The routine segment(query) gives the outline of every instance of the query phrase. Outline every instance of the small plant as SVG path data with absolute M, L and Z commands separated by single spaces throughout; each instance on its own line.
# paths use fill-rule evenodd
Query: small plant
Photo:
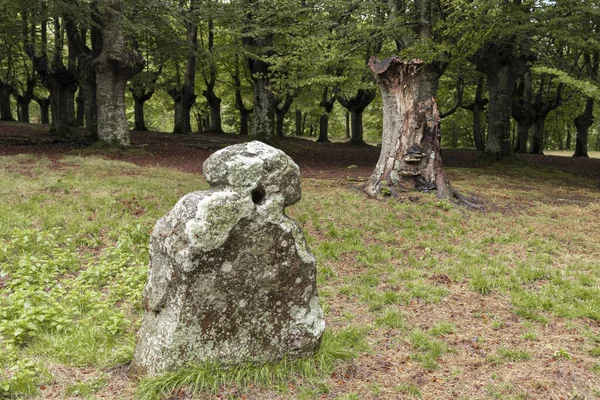
M 385 314 L 377 318 L 376 322 L 378 326 L 394 329 L 402 329 L 405 327 L 405 323 L 404 318 L 401 313 L 395 310 L 388 310 Z
M 600 357 L 600 347 L 595 347 L 590 350 L 590 354 L 595 357 Z
M 419 329 L 412 330 L 409 335 L 409 339 L 414 349 L 418 351 L 410 357 L 422 363 L 424 368 L 429 369 L 437 369 L 438 365 L 438 359 L 448 351 L 446 343 L 438 339 L 435 339 Z
M 432 327 L 429 330 L 429 334 L 435 337 L 439 337 L 447 335 L 455 332 L 456 330 L 456 326 L 452 323 L 444 321 L 443 321 L 436 324 Z
M 419 389 L 416 385 L 408 383 L 403 383 L 396 386 L 396 390 L 401 393 L 415 398 L 421 398 L 422 396 Z
M 497 348 L 496 354 L 488 357 L 488 362 L 489 362 L 495 365 L 499 365 L 508 362 L 514 362 L 525 361 L 531 359 L 531 355 L 527 352 L 523 350 L 519 349 L 512 349 L 503 347 Z
M 553 357 L 555 359 L 563 359 L 567 360 L 572 359 L 572 357 L 570 353 L 565 349 L 562 348 L 555 351 L 554 350 Z

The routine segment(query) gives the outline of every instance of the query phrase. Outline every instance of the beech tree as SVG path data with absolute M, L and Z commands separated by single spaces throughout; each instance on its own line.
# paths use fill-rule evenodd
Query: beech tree
M 373 57 L 369 64 L 379 84 L 383 102 L 383 128 L 381 152 L 377 165 L 364 189 L 369 195 L 374 196 L 381 194 L 397 194 L 403 191 L 416 190 L 427 192 L 435 191 L 439 198 L 462 197 L 452 190 L 444 171 L 440 151 L 440 114 L 437 107 L 436 99 L 439 80 L 447 64 L 447 53 L 433 54 L 427 61 L 414 58 L 410 61 L 395 56 L 378 63 Z M 394 23 L 402 21 L 413 28 L 408 31 L 391 33 L 397 50 L 407 54 L 412 51 L 423 49 L 424 45 L 435 51 L 436 45 L 433 41 L 433 27 L 436 22 L 436 15 L 443 13 L 443 9 L 435 9 L 431 0 L 420 0 L 413 3 L 416 13 L 405 13 L 394 2 L 390 2 L 389 16 Z
M 175 61 L 175 73 L 176 77 L 174 83 L 168 92 L 174 102 L 174 126 L 173 133 L 186 134 L 192 132 L 190 115 L 192 107 L 196 101 L 197 96 L 195 93 L 196 73 L 198 41 L 197 0 L 190 0 L 187 8 L 181 8 L 180 15 L 185 25 L 186 35 L 184 50 L 186 57 L 185 67 L 183 69 L 183 78 L 180 64 L 177 59 Z
M 64 21 L 61 17 L 60 9 L 51 4 L 52 7 L 47 6 L 45 2 L 28 4 L 24 4 L 20 11 L 25 52 L 31 59 L 41 82 L 50 94 L 50 107 L 52 114 L 52 123 L 51 132 L 58 136 L 69 136 L 70 128 L 74 123 L 74 95 L 78 87 L 78 80 L 76 68 L 76 58 L 72 47 L 69 47 L 68 56 L 65 64 L 64 53 L 66 42 L 63 35 Z M 53 27 L 52 44 L 48 37 L 48 26 L 50 22 Z M 38 41 L 37 29 L 39 25 L 40 36 Z
M 127 80 L 143 69 L 145 60 L 135 51 L 127 48 L 124 34 L 122 17 L 123 5 L 121 0 L 98 0 L 98 18 L 102 39 L 102 49 L 98 57 L 94 61 L 96 74 L 98 117 L 98 136 L 100 140 L 112 145 L 125 146 L 130 146 L 129 132 L 125 109 L 124 96 Z
M 373 196 L 382 193 L 396 195 L 400 192 L 414 189 L 425 192 L 436 191 L 438 198 L 446 198 L 451 196 L 452 192 L 443 168 L 440 152 L 439 135 L 440 114 L 435 101 L 423 87 L 422 82 L 425 78 L 424 62 L 420 60 L 404 61 L 396 57 L 392 57 L 381 62 L 371 61 L 370 66 L 377 78 L 383 98 L 384 124 L 382 139 L 382 149 L 378 163 L 365 188 L 367 193 Z

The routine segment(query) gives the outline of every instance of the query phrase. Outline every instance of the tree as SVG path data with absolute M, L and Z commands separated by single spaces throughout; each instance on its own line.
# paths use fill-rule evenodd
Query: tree
M 215 59 L 214 30 L 214 20 L 212 16 L 208 18 L 208 33 L 207 48 L 206 67 L 203 71 L 203 75 L 206 88 L 203 92 L 203 96 L 205 97 L 210 109 L 210 124 L 209 131 L 216 133 L 221 133 L 223 132 L 221 120 L 221 98 L 218 97 L 215 91 L 215 88 L 217 80 L 217 63 Z
M 382 93 L 384 116 L 384 128 L 382 138 L 382 149 L 378 163 L 365 188 L 366 193 L 373 196 L 383 193 L 396 195 L 400 192 L 414 189 L 425 192 L 436 191 L 438 198 L 452 197 L 452 190 L 443 169 L 439 141 L 439 132 L 440 115 L 434 98 L 424 88 L 422 81 L 427 79 L 424 64 L 421 60 L 404 61 L 396 57 L 392 57 L 381 62 L 371 61 L 370 66 L 376 76 Z
M 577 116 L 574 121 L 577 131 L 575 152 L 573 156 L 576 157 L 588 157 L 588 131 L 594 121 L 593 111 L 594 101 L 594 97 L 588 96 L 585 102 L 585 107 L 583 113 Z M 584 57 L 584 65 L 589 78 L 593 81 L 597 83 L 600 60 L 600 51 L 594 51 L 593 55 L 587 54 Z
M 126 116 L 124 96 L 127 80 L 143 69 L 145 60 L 136 52 L 127 48 L 124 33 L 122 17 L 123 7 L 121 0 L 98 0 L 98 18 L 102 39 L 102 49 L 98 57 L 94 61 L 96 75 L 98 116 L 98 139 L 111 145 L 124 146 L 130 146 L 128 125 Z
M 480 151 L 485 151 L 485 145 L 484 124 L 482 124 L 482 117 L 489 99 L 483 97 L 484 76 L 480 73 L 477 79 L 477 83 L 473 101 L 467 104 L 460 105 L 461 107 L 471 111 L 473 115 L 472 131 L 473 133 L 473 141 L 476 149 Z
M 330 91 L 328 87 L 325 87 L 322 96 L 321 100 L 319 104 L 324 110 L 320 117 L 319 122 L 319 136 L 316 142 L 329 142 L 328 136 L 329 114 L 332 112 L 336 99 L 335 93 L 330 95 Z
M 69 47 L 69 55 L 66 66 L 63 57 L 65 42 L 63 34 L 63 21 L 58 6 L 49 10 L 45 2 L 40 5 L 34 4 L 30 8 L 24 7 L 21 11 L 24 47 L 26 54 L 31 58 L 34 67 L 44 86 L 50 93 L 50 107 L 52 114 L 52 123 L 51 132 L 58 136 L 69 136 L 71 127 L 74 123 L 74 95 L 78 86 L 78 82 L 75 59 L 72 47 Z M 53 27 L 53 44 L 49 61 L 48 23 L 51 19 Z M 40 24 L 40 40 L 38 45 L 36 26 Z
M 235 105 L 239 112 L 240 124 L 240 129 L 239 133 L 242 135 L 249 135 L 249 117 L 253 110 L 252 107 L 246 107 L 242 93 L 242 82 L 240 76 L 240 62 L 238 54 L 235 54 L 234 60 L 234 64 L 233 68 L 231 72 L 231 78 L 232 78 L 235 96 Z
M 168 92 L 174 102 L 174 128 L 173 132 L 179 134 L 187 134 L 192 132 L 190 118 L 191 109 L 196 100 L 195 85 L 198 38 L 197 7 L 198 7 L 197 0 L 190 0 L 188 10 L 181 10 L 186 30 L 185 53 L 187 54 L 184 72 L 183 81 L 181 79 L 180 66 L 177 60 L 175 61 L 176 79 L 175 85 Z

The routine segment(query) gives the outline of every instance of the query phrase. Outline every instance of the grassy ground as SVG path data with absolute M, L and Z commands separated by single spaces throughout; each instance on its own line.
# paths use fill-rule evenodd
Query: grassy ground
M 141 317 L 140 294 L 146 278 L 148 234 L 156 220 L 170 209 L 184 193 L 207 187 L 201 177 L 168 169 L 137 167 L 131 164 L 92 157 L 37 158 L 22 155 L 0 158 L 0 379 L 0 398 L 168 398 L 178 398 L 321 399 L 484 398 L 579 399 L 600 397 L 600 195 L 598 184 L 549 169 L 533 169 L 518 163 L 483 169 L 451 169 L 447 172 L 454 187 L 465 193 L 478 195 L 486 204 L 486 211 L 469 211 L 417 192 L 406 202 L 372 200 L 338 180 L 304 180 L 303 200 L 288 210 L 303 226 L 318 261 L 318 283 L 329 329 L 322 348 L 313 360 L 262 367 L 246 365 L 228 369 L 207 365 L 141 382 L 126 378 Z

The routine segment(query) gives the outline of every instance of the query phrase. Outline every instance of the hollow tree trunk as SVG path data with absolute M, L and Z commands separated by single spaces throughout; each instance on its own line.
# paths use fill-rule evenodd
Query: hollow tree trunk
M 144 68 L 144 60 L 138 53 L 127 49 L 121 21 L 119 20 L 122 7 L 121 0 L 101 0 L 105 7 L 99 18 L 102 41 L 102 49 L 99 56 L 94 62 L 96 73 L 98 117 L 98 139 L 111 145 L 122 146 L 129 146 L 130 142 L 124 95 L 127 81 Z
M 13 86 L 0 80 L 0 120 L 5 121 L 15 121 L 12 113 L 11 106 L 10 97 L 14 90 Z
M 430 81 L 436 74 L 425 71 L 430 67 L 419 60 L 405 61 L 393 57 L 380 62 L 371 59 L 370 66 L 375 74 L 381 90 L 383 103 L 383 123 L 382 146 L 379 160 L 375 169 L 364 189 L 371 196 L 397 194 L 404 191 L 417 190 L 425 192 L 436 191 L 438 198 L 450 198 L 453 194 L 443 168 L 440 152 L 439 133 L 440 116 L 435 100 L 430 94 L 437 86 L 437 82 Z
M 594 121 L 593 111 L 593 107 L 594 99 L 589 96 L 586 101 L 586 106 L 584 112 L 575 118 L 574 121 L 577 130 L 576 141 L 576 145 L 575 152 L 573 157 L 588 157 L 588 132 L 590 128 Z

